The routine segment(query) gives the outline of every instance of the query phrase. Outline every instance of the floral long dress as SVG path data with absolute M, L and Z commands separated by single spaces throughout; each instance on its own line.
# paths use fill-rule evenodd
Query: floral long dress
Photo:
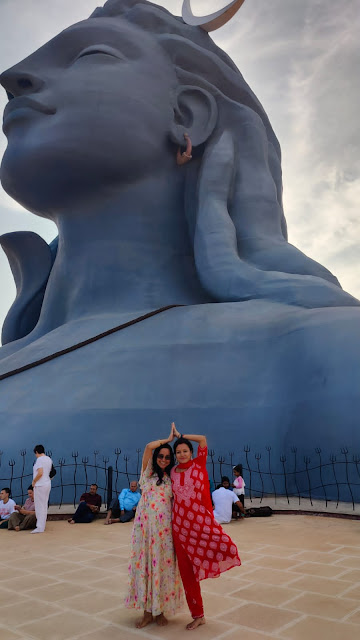
M 143 494 L 137 507 L 132 533 L 129 569 L 129 589 L 125 604 L 128 608 L 140 609 L 150 612 L 155 616 L 161 613 L 173 615 L 182 607 L 183 599 L 183 590 L 173 545 L 171 521 L 172 499 L 171 479 L 165 474 L 161 485 L 156 484 L 158 476 L 153 474 L 151 459 L 141 475 L 140 486 Z

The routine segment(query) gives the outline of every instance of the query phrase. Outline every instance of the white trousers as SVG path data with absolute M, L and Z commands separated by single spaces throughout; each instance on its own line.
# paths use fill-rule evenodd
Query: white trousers
M 37 524 L 36 527 L 39 531 L 44 532 L 45 528 L 47 516 L 48 504 L 49 496 L 51 488 L 51 483 L 43 486 L 39 486 L 35 483 L 34 492 L 35 512 L 37 520 Z

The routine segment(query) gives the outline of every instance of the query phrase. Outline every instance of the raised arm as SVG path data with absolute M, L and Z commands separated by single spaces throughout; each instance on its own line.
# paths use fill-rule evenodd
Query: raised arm
M 202 435 L 186 434 L 181 434 L 178 430 L 175 425 L 175 423 L 172 423 L 173 432 L 175 437 L 180 438 L 178 437 L 183 437 L 191 441 L 197 442 L 201 448 L 207 447 L 207 443 L 206 436 Z
M 142 471 L 144 471 L 151 457 L 154 450 L 158 447 L 164 444 L 170 443 L 174 438 L 173 426 L 171 426 L 171 430 L 169 436 L 166 438 L 159 439 L 148 443 L 145 447 L 143 456 L 142 461 Z

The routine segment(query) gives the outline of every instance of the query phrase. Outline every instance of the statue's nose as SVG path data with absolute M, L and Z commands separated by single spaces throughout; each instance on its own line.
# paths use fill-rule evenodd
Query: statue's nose
M 43 87 L 44 83 L 38 76 L 34 74 L 21 69 L 20 65 L 11 68 L 0 75 L 0 82 L 7 94 L 9 100 L 15 97 L 38 92 Z

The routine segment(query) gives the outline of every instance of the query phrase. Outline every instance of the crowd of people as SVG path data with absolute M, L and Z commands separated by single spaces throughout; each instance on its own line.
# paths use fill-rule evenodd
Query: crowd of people
M 133 481 L 110 504 L 104 524 L 125 523 L 134 520 L 132 532 L 129 568 L 129 586 L 125 604 L 129 608 L 143 609 L 143 614 L 136 626 L 141 629 L 154 621 L 160 626 L 167 625 L 167 615 L 173 615 L 183 606 L 184 592 L 192 619 L 186 628 L 192 630 L 205 623 L 200 581 L 206 578 L 218 577 L 221 573 L 241 564 L 236 545 L 220 525 L 230 522 L 232 518 L 239 519 L 244 515 L 244 483 L 241 464 L 234 467 L 234 480 L 232 484 L 227 476 L 223 476 L 217 488 L 212 487 L 206 471 L 207 443 L 204 435 L 182 435 L 173 422 L 168 438 L 151 442 L 146 445 L 143 456 L 140 483 Z M 10 489 L 6 487 L 0 491 L 0 527 L 18 531 L 31 528 L 33 533 L 42 533 L 45 529 L 51 478 L 56 472 L 42 445 L 36 445 L 34 449 L 36 461 L 33 468 L 33 480 L 28 489 L 28 497 L 23 506 L 16 505 L 10 496 Z M 81 495 L 79 505 L 74 514 L 67 522 L 71 524 L 92 522 L 100 512 L 102 503 L 97 484 L 93 482 L 88 491 Z M 196 457 L 193 457 L 193 441 L 198 445 Z M 173 448 L 169 444 L 176 438 Z

